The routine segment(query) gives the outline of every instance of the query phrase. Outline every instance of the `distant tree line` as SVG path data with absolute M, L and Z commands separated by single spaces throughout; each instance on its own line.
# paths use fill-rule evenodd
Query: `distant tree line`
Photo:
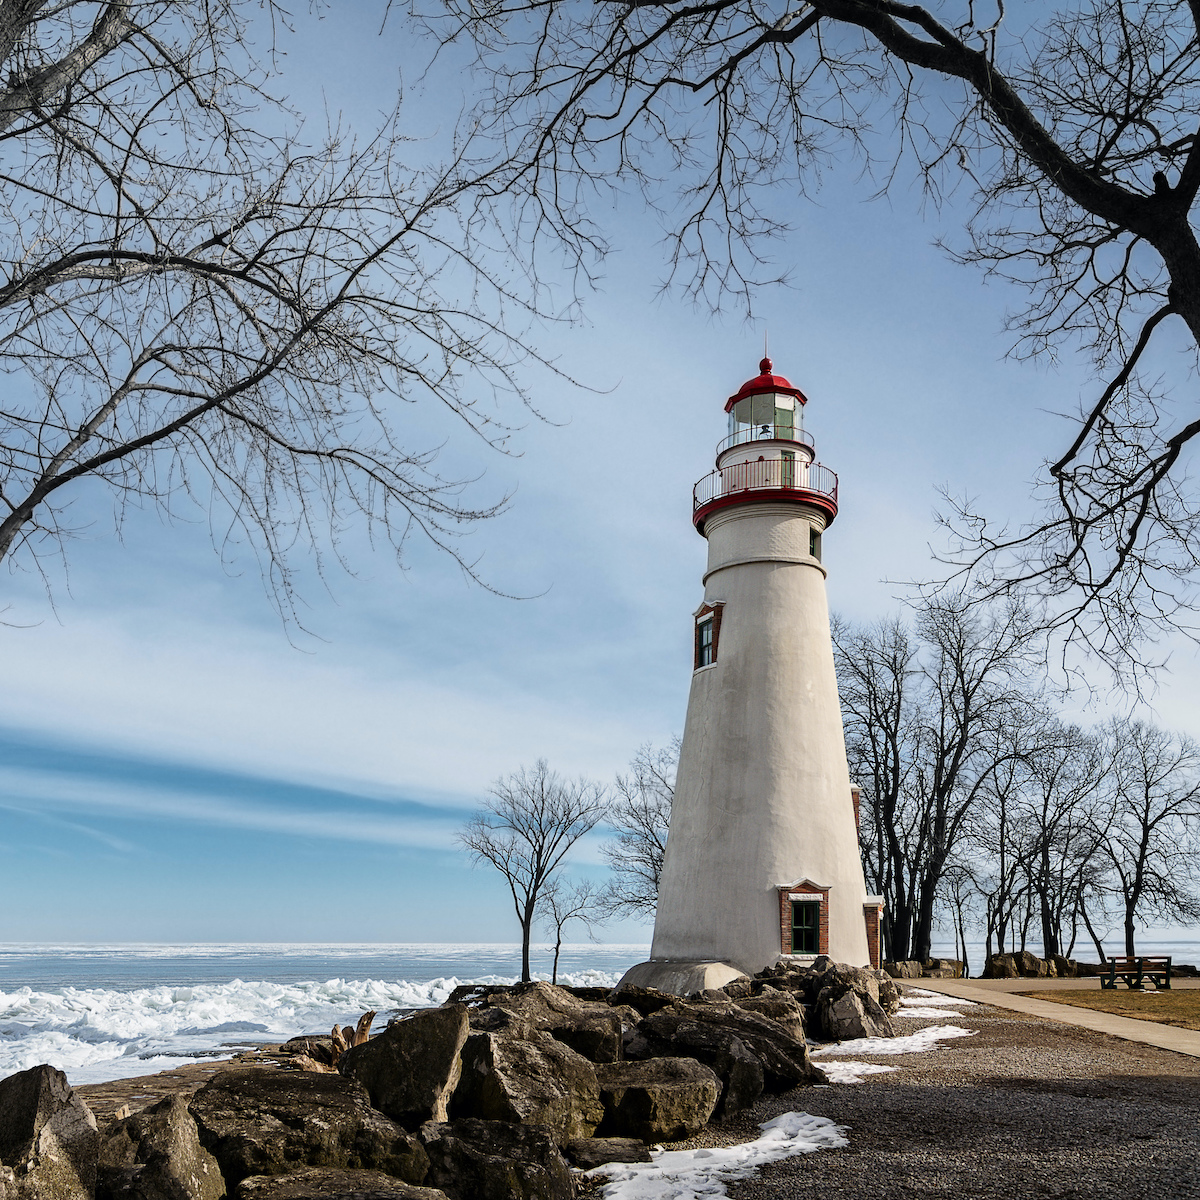
M 1137 921 L 1200 918 L 1196 862 L 1200 824 L 1200 746 L 1146 722 L 1114 718 L 1089 731 L 1059 716 L 1039 670 L 1035 621 L 1017 601 L 987 610 L 951 595 L 920 603 L 909 622 L 896 618 L 862 626 L 834 621 L 834 641 L 850 769 L 862 790 L 860 843 L 868 887 L 884 897 L 884 950 L 889 959 L 929 958 L 935 928 L 950 924 L 964 956 L 968 928 L 983 929 L 986 955 L 1039 941 L 1045 954 L 1072 954 L 1081 938 L 1089 939 L 1102 959 L 1104 936 L 1118 925 L 1128 954 L 1134 954 Z

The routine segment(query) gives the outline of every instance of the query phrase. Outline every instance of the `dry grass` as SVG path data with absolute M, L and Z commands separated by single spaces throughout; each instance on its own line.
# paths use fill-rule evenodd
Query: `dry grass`
M 1050 1001 L 1193 1030 L 1200 1030 L 1200 989 L 1137 992 L 1122 989 L 1095 991 L 1041 991 L 1021 993 L 1034 998 Z

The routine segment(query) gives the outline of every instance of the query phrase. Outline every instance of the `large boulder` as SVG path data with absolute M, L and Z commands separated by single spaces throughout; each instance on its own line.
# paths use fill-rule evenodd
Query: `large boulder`
M 90 1109 L 75 1095 L 62 1072 L 44 1063 L 0 1080 L 0 1165 L 11 1170 L 0 1172 L 0 1189 L 18 1200 L 91 1200 L 95 1193 L 97 1161 L 100 1142 L 96 1121 Z
M 756 995 L 749 996 L 736 1001 L 737 1006 L 745 1011 L 754 1012 L 771 1019 L 781 1026 L 799 1042 L 804 1042 L 806 1038 L 804 1006 L 794 993 L 768 986 Z
M 814 1019 L 819 1035 L 832 1040 L 841 1041 L 867 1037 L 894 1037 L 895 1033 L 888 1016 L 880 1004 L 881 977 L 875 970 L 833 963 L 826 961 L 822 970 L 814 972 L 809 994 L 815 989 Z
M 402 1125 L 414 1129 L 428 1121 L 446 1121 L 449 1101 L 462 1072 L 460 1054 L 469 1033 L 468 1009 L 460 1003 L 435 1009 L 422 1010 L 405 1019 L 389 1024 L 385 1032 L 345 1052 L 339 1065 L 342 1072 L 360 1082 L 367 1090 L 372 1105 Z
M 826 1036 L 836 1042 L 874 1037 L 895 1037 L 895 1031 L 888 1016 L 877 1002 L 870 995 L 852 988 L 831 985 L 821 991 L 816 1008 L 816 1022 Z
M 676 1038 L 682 1025 L 691 1022 L 721 1028 L 729 1038 L 735 1038 L 762 1065 L 764 1089 L 775 1092 L 786 1091 L 802 1084 L 827 1082 L 825 1075 L 811 1061 L 807 1043 L 794 1037 L 788 1030 L 771 1018 L 730 1003 L 723 1005 L 677 1001 L 643 1019 L 626 1047 L 627 1056 L 635 1058 L 681 1054 L 691 1057 L 695 1056 L 688 1043 L 696 1044 L 695 1035 L 685 1032 L 677 1046 Z
M 100 1149 L 96 1200 L 221 1200 L 226 1190 L 217 1161 L 200 1143 L 197 1127 L 184 1096 L 174 1095 L 117 1122 L 109 1127 Z
M 574 1188 L 569 1169 L 548 1128 L 474 1119 L 461 1119 L 446 1123 L 431 1123 L 423 1127 L 420 1133 L 430 1162 L 428 1184 L 442 1189 L 451 1200 L 574 1200 Z
M 622 1035 L 622 1016 L 606 1002 L 581 999 L 567 990 L 541 981 L 490 990 L 481 997 L 485 1006 L 502 1009 L 532 1028 L 546 1032 L 592 1062 L 613 1062 L 621 1057 Z M 473 1020 L 473 1028 L 481 1027 Z
M 378 1171 L 340 1168 L 307 1168 L 285 1175 L 247 1177 L 237 1188 L 237 1200 L 379 1200 L 448 1200 L 445 1192 L 439 1189 L 409 1184 Z
M 682 1021 L 672 1027 L 669 1038 L 659 1039 L 642 1036 L 636 1048 L 646 1051 L 637 1057 L 674 1057 L 691 1058 L 706 1065 L 716 1074 L 721 1085 L 721 1092 L 713 1116 L 717 1118 L 726 1117 L 750 1107 L 764 1091 L 765 1077 L 762 1061 L 750 1051 L 732 1029 L 716 1023 L 693 1021 Z
M 281 1174 L 307 1166 L 376 1169 L 415 1185 L 423 1182 L 429 1163 L 418 1139 L 371 1106 L 367 1090 L 354 1079 L 335 1074 L 244 1069 L 222 1071 L 192 1097 L 190 1107 L 203 1146 L 217 1159 L 228 1186 L 232 1187 L 248 1176 Z
M 526 1029 L 522 1036 L 487 1032 L 471 1033 L 462 1052 L 463 1070 L 450 1106 L 452 1117 L 548 1126 L 558 1142 L 591 1137 L 604 1115 L 595 1068 L 589 1061 L 547 1033 Z
M 653 1058 L 639 1062 L 626 1061 L 599 1065 L 596 1070 L 606 1115 L 599 1131 L 602 1136 L 634 1137 L 648 1143 L 679 1140 L 692 1136 L 705 1126 L 712 1115 L 721 1091 L 720 1081 L 711 1069 L 690 1058 Z

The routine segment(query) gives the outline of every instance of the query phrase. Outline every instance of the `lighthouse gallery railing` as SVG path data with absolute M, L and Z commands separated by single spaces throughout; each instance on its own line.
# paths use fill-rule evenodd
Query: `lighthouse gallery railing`
M 837 500 L 838 480 L 836 473 L 821 464 L 782 459 L 762 459 L 755 461 L 732 464 L 712 473 L 699 481 L 694 487 L 694 511 L 719 498 L 760 490 L 795 492 L 799 494 L 815 492 Z

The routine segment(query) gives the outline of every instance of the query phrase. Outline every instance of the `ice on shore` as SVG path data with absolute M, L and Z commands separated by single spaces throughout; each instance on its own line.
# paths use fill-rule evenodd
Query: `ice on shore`
M 485 976 L 472 979 L 440 978 L 425 982 L 333 979 L 295 983 L 233 981 L 182 987 L 158 986 L 125 990 L 69 987 L 53 992 L 24 987 L 0 993 L 0 1079 L 44 1062 L 63 1070 L 72 1086 L 151 1074 L 203 1059 L 226 1058 L 253 1044 L 285 1040 L 298 1034 L 328 1031 L 334 1023 L 353 1023 L 362 1012 L 439 1006 L 460 983 L 513 983 L 513 977 Z M 615 986 L 613 975 L 589 970 L 559 977 L 572 985 Z
M 764 1135 L 754 1141 L 737 1145 L 676 1151 L 651 1150 L 652 1161 L 648 1163 L 602 1165 L 586 1173 L 590 1177 L 603 1176 L 609 1180 L 600 1193 L 604 1200 L 697 1200 L 728 1196 L 725 1184 L 750 1176 L 759 1166 L 798 1155 L 847 1146 L 846 1129 L 827 1118 L 790 1111 L 759 1126 Z

